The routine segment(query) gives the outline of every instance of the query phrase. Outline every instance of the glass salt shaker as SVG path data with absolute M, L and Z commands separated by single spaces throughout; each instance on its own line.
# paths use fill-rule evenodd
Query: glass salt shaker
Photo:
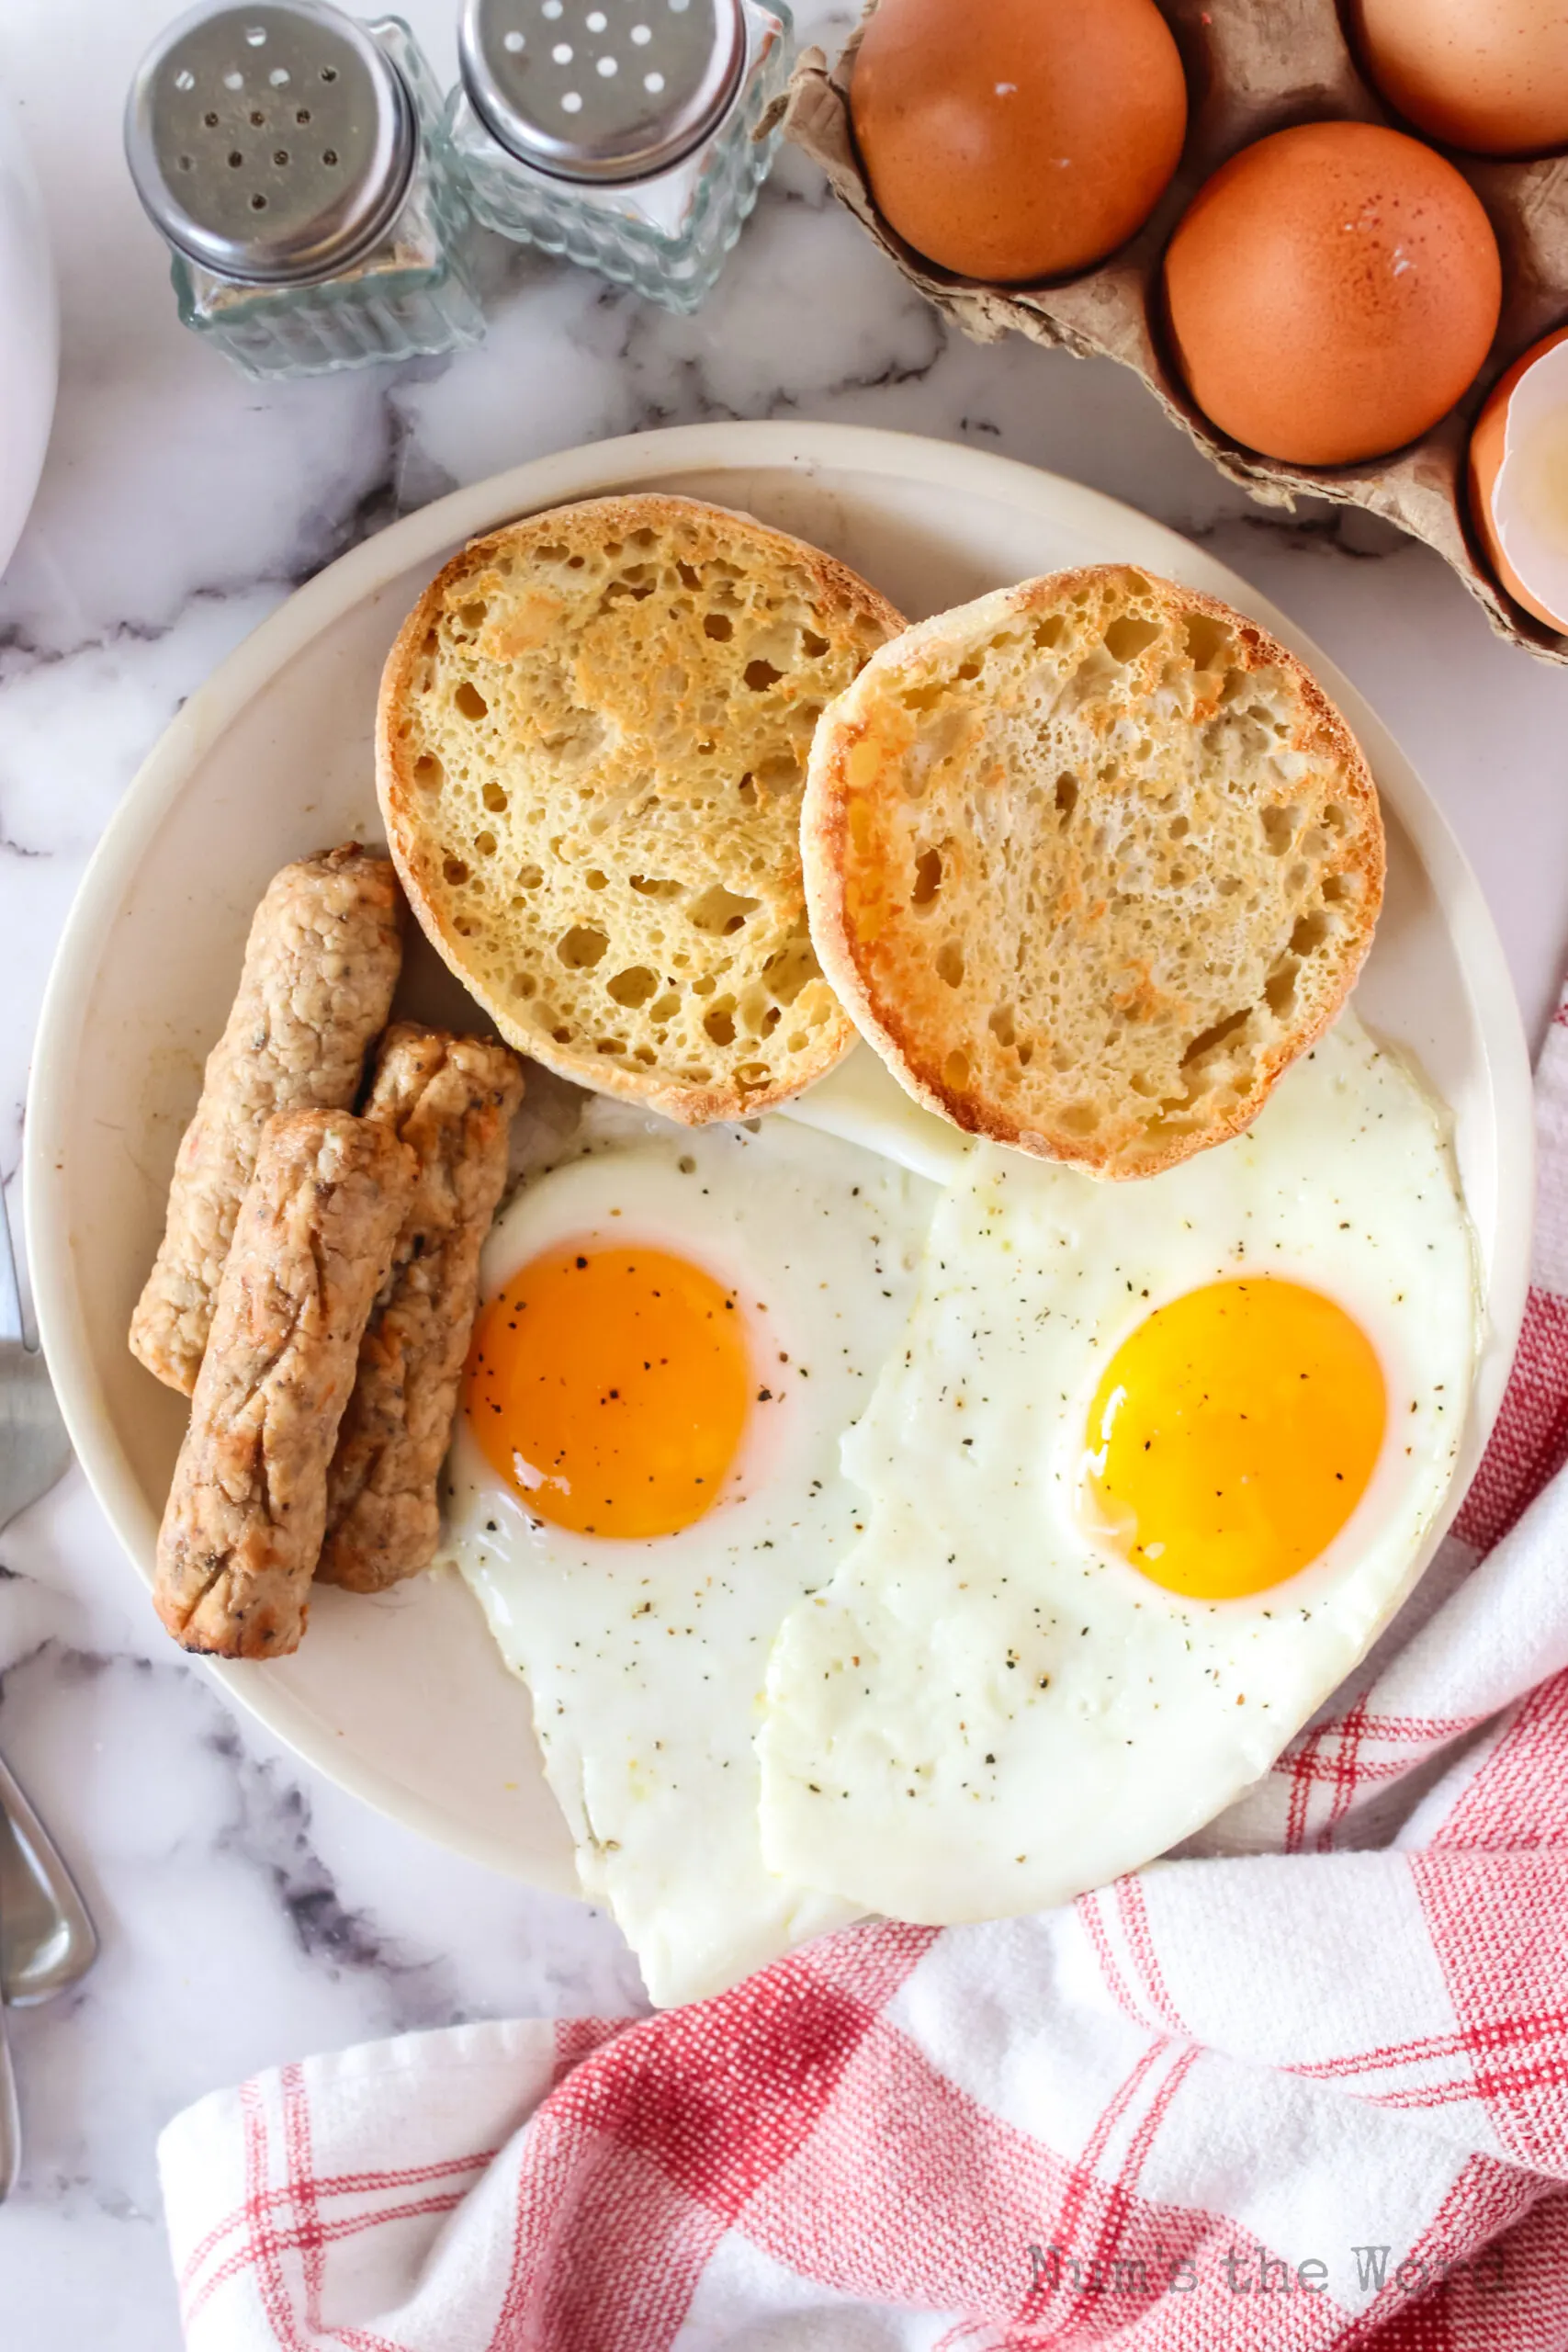
M 137 193 L 173 252 L 172 276 L 181 320 L 254 379 L 303 375 L 450 350 L 479 340 L 484 324 L 463 259 L 468 218 L 439 131 L 442 93 L 409 28 L 395 17 L 361 24 L 321 0 L 210 0 L 174 23 L 141 62 L 127 104 L 125 150 Z
M 446 107 L 446 133 L 475 218 L 503 235 L 564 255 L 679 312 L 694 311 L 714 284 L 769 171 L 780 135 L 776 126 L 759 140 L 759 121 L 788 79 L 792 20 L 780 0 L 464 0 L 459 32 L 460 82 Z

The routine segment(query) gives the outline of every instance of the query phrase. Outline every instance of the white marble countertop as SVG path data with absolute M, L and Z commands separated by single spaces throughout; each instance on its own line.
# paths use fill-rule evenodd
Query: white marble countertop
M 55 938 L 86 857 L 111 808 L 184 695 L 297 583 L 349 544 L 442 490 L 553 448 L 664 423 L 780 414 L 873 423 L 994 447 L 1114 492 L 1210 545 L 1317 636 L 1397 731 L 1463 840 L 1503 931 L 1533 1043 L 1553 1001 L 1568 924 L 1568 676 L 1502 645 L 1438 559 L 1365 517 L 1309 506 L 1294 517 L 1252 505 L 1192 451 L 1128 374 L 1015 342 L 982 349 L 948 332 L 829 201 L 815 173 L 786 157 L 717 293 L 695 322 L 677 322 L 571 269 L 517 255 L 484 347 L 459 359 L 261 390 L 177 327 L 160 248 L 134 204 L 119 158 L 118 115 L 133 62 L 173 0 L 7 0 L 0 14 L 0 83 L 19 99 L 45 194 L 62 289 L 64 374 L 53 446 L 34 518 L 0 593 L 0 1169 L 16 1170 L 32 1029 Z M 179 2338 L 157 2207 L 152 2141 L 168 2115 L 207 2088 L 306 2051 L 478 2015 L 629 2009 L 641 1999 L 634 1968 L 606 1919 L 490 1876 L 365 1811 L 278 1749 L 168 1645 L 77 1474 L 0 1539 L 0 1742 L 76 1862 L 104 1934 L 103 1960 L 76 1996 L 11 2020 L 29 2136 L 22 2189 L 0 2215 L 0 2344 L 12 2352 L 173 2352 Z M 405 11 L 447 71 L 453 0 L 406 0 Z M 805 27 L 831 42 L 847 23 L 807 5 Z

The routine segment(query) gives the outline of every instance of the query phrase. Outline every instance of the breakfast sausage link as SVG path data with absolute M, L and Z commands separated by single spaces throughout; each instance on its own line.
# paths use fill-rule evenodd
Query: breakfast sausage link
M 304 1630 L 310 1589 L 326 1522 L 327 1472 L 367 1322 L 387 1274 L 413 1189 L 416 1159 L 388 1125 L 335 1110 L 283 1114 L 267 1124 L 220 1282 L 211 1331 L 160 1534 L 153 1599 L 164 1625 L 186 1648 L 231 1657 L 269 1658 L 295 1650 Z
M 401 959 L 400 901 L 390 862 L 352 843 L 286 867 L 272 881 L 252 922 L 240 987 L 221 1038 L 208 1060 L 201 1099 L 178 1150 L 162 1246 L 132 1318 L 130 1350 L 158 1378 L 187 1394 L 194 1391 L 239 1206 L 251 1177 L 263 1128 L 273 1114 L 304 1108 L 349 1109 L 358 1092 L 367 1046 L 386 1021 Z
M 367 1117 L 385 1122 L 417 1155 L 419 1173 L 389 1282 L 361 1344 L 356 1383 L 342 1424 L 329 1477 L 328 1532 L 317 1576 L 358 1591 L 377 1591 L 427 1566 L 439 1542 L 438 1474 L 448 1444 L 476 1306 L 479 1253 L 505 1183 L 510 1125 L 524 1093 L 518 1057 L 500 1044 L 399 1023 L 384 1038 Z

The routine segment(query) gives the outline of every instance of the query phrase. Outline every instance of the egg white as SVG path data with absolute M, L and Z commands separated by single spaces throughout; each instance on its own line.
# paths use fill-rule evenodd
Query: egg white
M 1451 1481 L 1479 1341 L 1472 1247 L 1440 1113 L 1407 1070 L 1348 1016 L 1284 1079 L 1249 1132 L 1153 1179 L 1114 1186 L 987 1146 L 976 1152 L 942 1197 L 931 1227 L 917 1306 L 844 1453 L 845 1472 L 863 1494 L 865 1531 L 830 1584 L 790 1612 L 772 1649 L 761 1732 L 762 1854 L 776 1871 L 874 1910 L 932 1924 L 1008 1916 L 1070 1898 L 1149 1860 L 1200 1826 L 1258 1777 L 1367 1648 L 1416 1576 Z M 1203 1283 L 1246 1272 L 1291 1276 L 1337 1299 L 1378 1348 L 1388 1389 L 1388 1435 L 1366 1495 L 1328 1551 L 1287 1583 L 1246 1600 L 1198 1603 L 1156 1587 L 1086 1532 L 1079 1484 L 1089 1404 L 1113 1351 L 1153 1308 Z
M 528 1682 L 547 1777 L 571 1828 L 583 1894 L 608 1905 L 639 1958 L 650 1996 L 660 2006 L 716 1993 L 801 1939 L 853 1917 L 855 1904 L 763 1864 L 759 1837 L 759 1772 L 753 1744 L 768 1646 L 788 1609 L 827 1580 L 858 1532 L 862 1498 L 840 1470 L 841 1434 L 863 1409 L 880 1363 L 905 1324 L 936 1188 L 886 1159 L 783 1120 L 689 1131 L 597 1102 L 583 1116 L 583 1153 L 528 1184 L 500 1217 L 482 1257 L 481 1296 L 490 1298 L 536 1254 L 565 1242 L 654 1244 L 699 1264 L 738 1292 L 760 1390 L 734 1473 L 712 1510 L 684 1532 L 647 1542 L 581 1536 L 534 1518 L 515 1487 L 496 1476 L 460 1417 L 450 1462 L 449 1555 L 475 1589 L 505 1658 Z

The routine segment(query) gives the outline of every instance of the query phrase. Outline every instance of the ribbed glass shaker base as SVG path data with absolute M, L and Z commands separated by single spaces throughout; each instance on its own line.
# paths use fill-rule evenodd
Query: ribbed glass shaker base
M 677 166 L 650 179 L 615 187 L 567 181 L 536 171 L 502 150 L 477 117 L 460 86 L 448 103 L 445 134 L 474 219 L 504 237 L 563 256 L 674 311 L 689 314 L 699 307 L 715 284 L 770 171 L 781 136 L 777 127 L 761 141 L 755 135 L 762 115 L 787 82 L 791 55 L 791 20 L 787 9 L 747 6 L 747 78 L 733 113 L 720 134 Z
M 171 272 L 182 321 L 254 379 L 321 374 L 356 366 L 444 354 L 479 341 L 485 322 L 470 288 L 454 263 L 443 258 L 424 266 L 386 269 L 356 281 L 281 292 L 240 288 L 175 258 Z

